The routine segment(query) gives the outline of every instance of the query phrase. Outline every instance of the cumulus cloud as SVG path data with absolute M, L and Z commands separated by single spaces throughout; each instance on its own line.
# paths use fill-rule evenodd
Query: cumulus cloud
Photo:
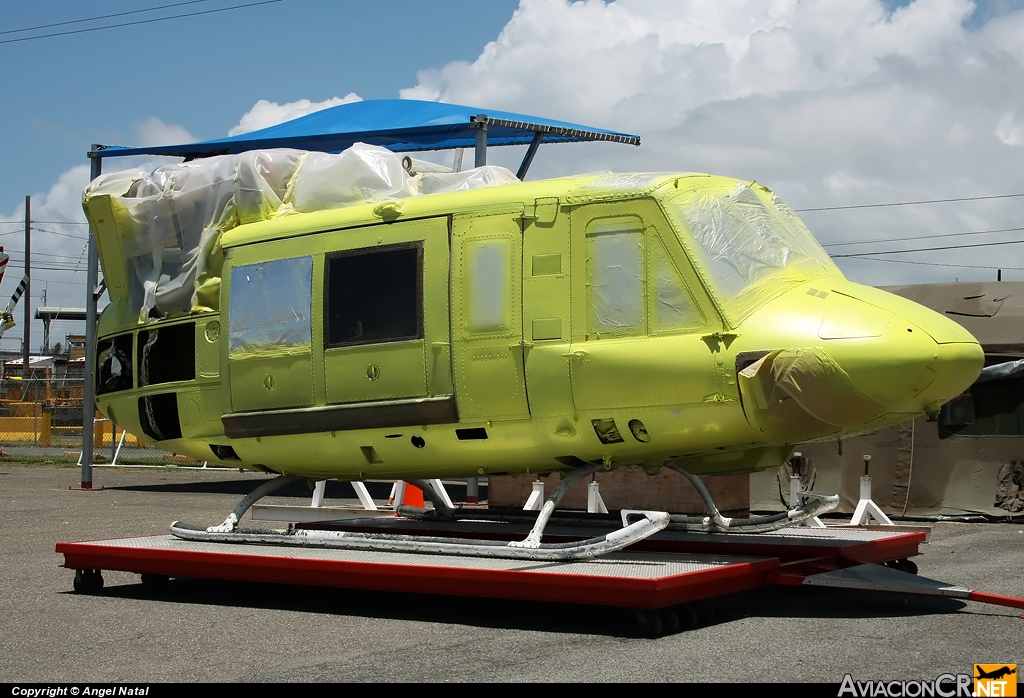
M 716 3 L 657 0 L 581 1 L 523 0 L 512 19 L 474 62 L 458 62 L 418 72 L 418 84 L 400 92 L 402 97 L 445 101 L 530 113 L 641 134 L 642 148 L 605 145 L 542 147 L 534 166 L 535 176 L 598 170 L 683 170 L 719 173 L 766 182 L 799 208 L 1024 192 L 1024 169 L 1020 164 L 1024 84 L 1024 11 L 1002 13 L 976 28 L 970 21 L 977 7 L 968 0 L 916 0 L 891 12 L 880 0 L 726 0 Z M 971 203 L 809 213 L 804 217 L 823 243 L 1018 227 L 1024 204 L 1020 198 Z M 869 283 L 996 276 L 993 271 L 842 259 L 841 264 L 851 277 Z M 1024 250 L 1009 246 L 919 255 L 892 255 L 894 259 L 987 266 L 996 263 L 1023 269 L 1003 278 L 1024 278 Z
M 315 102 L 305 99 L 283 104 L 266 100 L 260 100 L 245 114 L 241 118 L 239 124 L 229 130 L 229 137 L 268 127 L 287 121 L 330 107 L 353 102 L 362 101 L 361 96 L 351 92 L 343 97 L 333 97 L 325 101 Z
M 175 145 L 195 142 L 197 139 L 186 129 L 179 125 L 167 125 L 160 119 L 156 117 L 151 117 L 145 120 L 132 122 L 132 126 L 136 136 L 136 147 L 142 147 L 164 145 Z

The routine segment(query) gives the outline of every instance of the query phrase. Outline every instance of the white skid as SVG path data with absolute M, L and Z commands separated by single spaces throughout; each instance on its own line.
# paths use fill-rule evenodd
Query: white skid
M 542 561 L 565 561 L 595 558 L 619 550 L 644 539 L 665 528 L 671 519 L 666 512 L 629 512 L 642 515 L 639 520 L 605 535 L 578 542 L 559 544 L 541 544 L 536 547 L 516 547 L 504 542 L 402 535 L 398 534 L 299 529 L 289 532 L 257 532 L 214 530 L 221 527 L 199 528 L 176 522 L 171 527 L 172 534 L 182 539 L 196 541 L 336 548 L 356 550 L 440 554 Z

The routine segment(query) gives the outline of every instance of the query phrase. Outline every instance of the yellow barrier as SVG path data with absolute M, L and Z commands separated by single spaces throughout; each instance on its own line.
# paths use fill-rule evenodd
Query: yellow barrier
M 42 413 L 42 404 L 37 402 L 7 402 L 8 415 L 11 417 L 39 417 Z
M 47 447 L 51 445 L 51 414 L 43 413 L 38 416 L 0 417 L 0 441 L 23 441 L 34 442 Z

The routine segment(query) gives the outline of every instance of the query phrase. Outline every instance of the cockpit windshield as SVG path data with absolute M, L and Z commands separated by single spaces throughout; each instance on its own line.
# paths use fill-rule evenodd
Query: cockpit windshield
M 708 276 L 723 300 L 730 301 L 739 297 L 748 289 L 771 277 L 778 275 L 803 280 L 824 275 L 842 275 L 793 210 L 766 187 L 739 182 L 726 185 L 719 180 L 704 180 L 688 191 L 680 185 L 681 193 L 664 201 L 666 209 L 681 231 L 689 231 L 693 243 L 685 246 L 694 248 Z

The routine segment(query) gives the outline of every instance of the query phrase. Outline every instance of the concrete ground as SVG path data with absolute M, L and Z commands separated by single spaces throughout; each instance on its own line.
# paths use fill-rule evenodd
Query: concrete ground
M 228 471 L 95 469 L 93 493 L 68 490 L 80 480 L 78 469 L 4 464 L 0 468 L 0 572 L 4 581 L 0 602 L 0 682 L 24 682 L 365 681 L 685 681 L 718 682 L 807 681 L 838 683 L 847 672 L 855 679 L 930 680 L 943 673 L 971 673 L 974 663 L 1024 663 L 1024 622 L 1013 609 L 963 602 L 877 593 L 777 587 L 716 599 L 716 624 L 652 640 L 631 638 L 629 625 L 612 610 L 533 603 L 194 580 L 173 580 L 159 591 L 141 585 L 136 574 L 105 572 L 106 588 L 97 597 L 71 593 L 72 573 L 54 551 L 55 542 L 163 533 L 175 518 L 194 523 L 216 523 L 265 476 Z M 922 575 L 992 593 L 1024 597 L 1024 525 L 938 523 L 917 561 Z

